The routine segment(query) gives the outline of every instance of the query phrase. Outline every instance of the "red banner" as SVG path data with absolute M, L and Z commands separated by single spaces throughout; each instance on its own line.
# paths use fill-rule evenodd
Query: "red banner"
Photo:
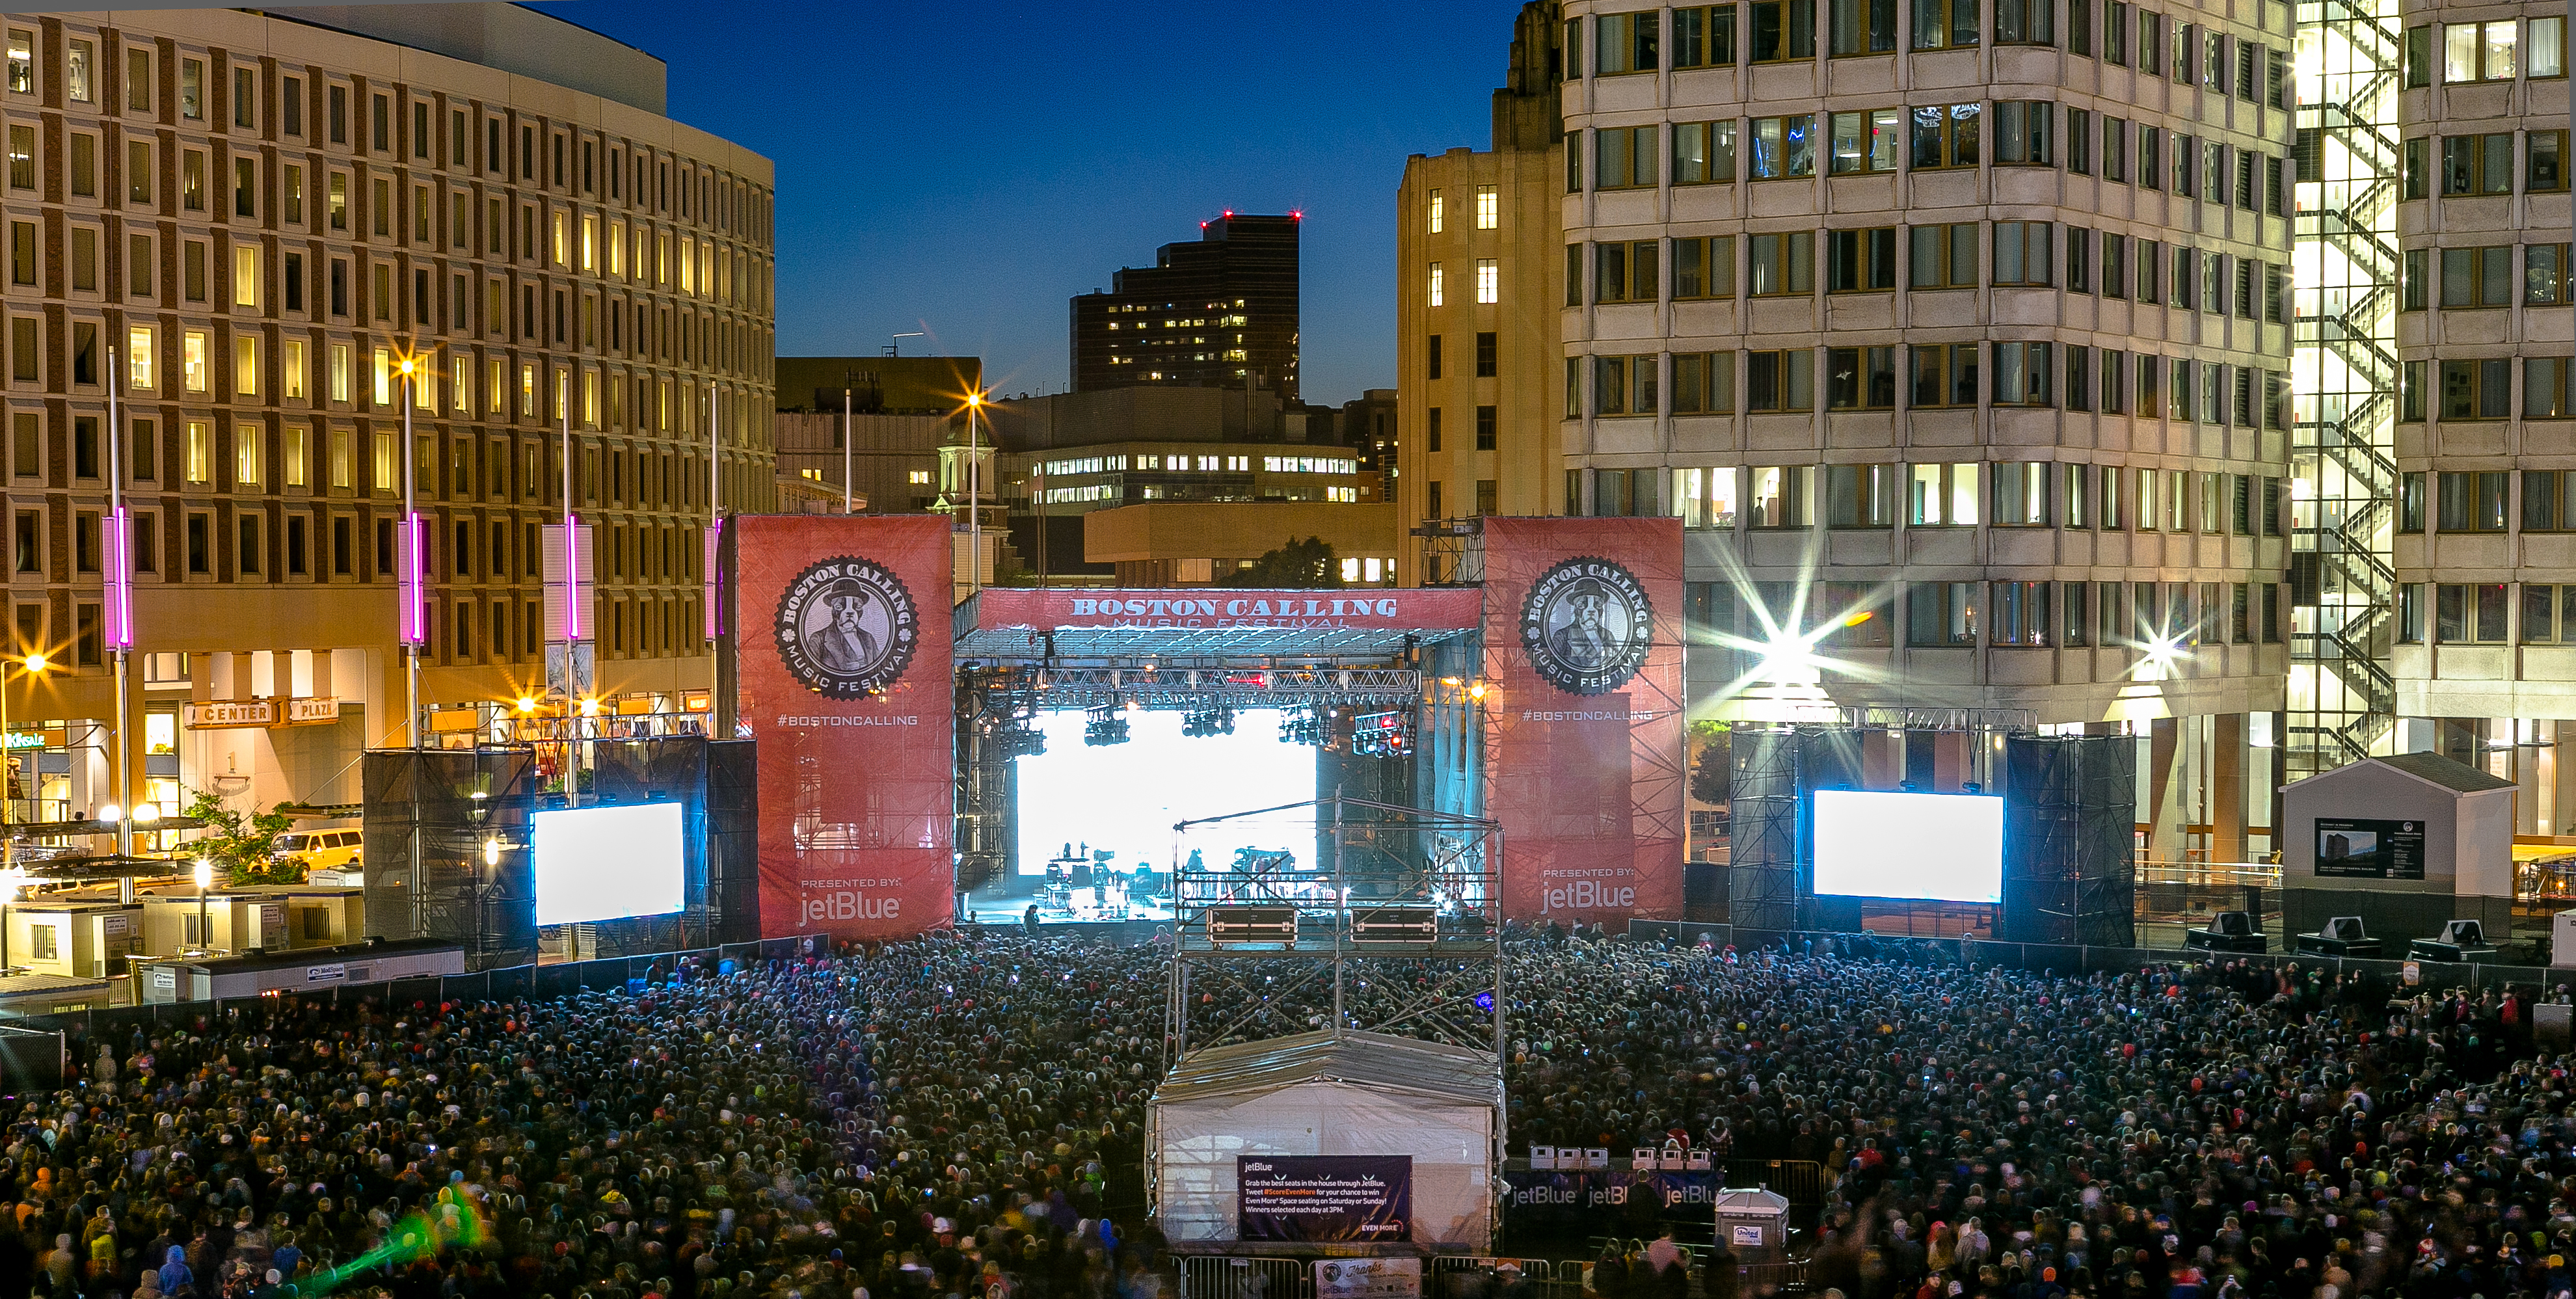
M 1503 899 L 1505 916 L 1526 921 L 1603 922 L 1617 930 L 1628 918 L 1679 918 L 1684 832 L 1683 601 L 1680 521 L 1672 518 L 1489 518 L 1484 521 L 1484 668 L 1491 733 L 1485 806 L 1504 828 Z
M 758 740 L 761 928 L 767 936 L 822 932 L 846 939 L 889 939 L 944 926 L 953 920 L 952 537 L 948 518 L 927 516 L 749 516 L 736 519 L 738 714 Z
M 1082 590 L 989 588 L 975 595 L 973 622 L 975 629 L 1242 628 L 1386 630 L 1463 629 L 1475 627 L 1482 613 L 1475 589 L 1373 589 L 1333 591 L 1202 589 Z

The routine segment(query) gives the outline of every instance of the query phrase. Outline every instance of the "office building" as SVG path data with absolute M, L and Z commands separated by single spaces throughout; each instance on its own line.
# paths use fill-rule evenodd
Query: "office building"
M 1129 581 L 1154 585 L 1204 584 L 1294 538 L 1320 535 L 1359 563 L 1351 581 L 1390 584 L 1395 560 L 1391 514 L 1345 508 L 1382 506 L 1381 475 L 1362 466 L 1360 453 L 1343 443 L 1344 410 L 1291 403 L 1258 383 L 1249 389 L 1133 388 L 1005 400 L 986 407 L 986 432 L 999 458 L 995 473 L 1014 561 L 1049 582 Z M 1122 515 L 1118 520 L 1096 521 L 1103 511 Z
M 2054 729 L 2127 731 L 2143 738 L 2140 817 L 2157 852 L 2244 861 L 2267 850 L 2289 658 L 2291 8 L 2150 9 L 2111 0 L 1900 7 L 1839 0 L 1639 9 L 1613 0 L 1565 0 L 1548 35 L 1555 53 L 1514 64 L 1562 68 L 1561 233 L 1543 307 L 1493 275 L 1501 317 L 1558 312 L 1558 464 L 1527 457 L 1493 473 L 1502 512 L 1516 471 L 1552 470 L 1543 508 L 1590 515 L 1671 514 L 1684 521 L 1694 715 L 1752 720 L 1863 705 L 1971 710 Z M 1406 298 L 1456 293 L 1452 254 L 1421 255 L 1428 214 L 1406 208 Z M 1437 507 L 1407 445 L 1406 514 L 1429 523 L 1482 512 L 1446 483 Z M 1405 366 L 1428 351 L 1432 328 L 1407 322 Z M 1428 403 L 1403 437 L 1429 439 Z
M 1398 408 L 1399 455 L 1389 494 L 1411 522 L 1496 514 L 1533 515 L 1564 513 L 1561 320 L 1553 306 L 1563 295 L 1564 120 L 1561 113 L 1562 60 L 1555 3 L 1525 4 L 1515 25 L 1506 83 L 1492 99 L 1492 149 L 1480 152 L 1461 147 L 1408 159 L 1398 196 L 1399 306 Z M 1422 547 L 1407 547 L 1399 563 L 1409 584 L 1424 581 Z
M 661 60 L 523 7 L 483 4 L 257 12 L 221 9 L 8 15 L 0 112 L 8 133 L 7 507 L 11 530 L 9 652 L 45 652 L 57 667 L 35 681 L 6 672 L 10 723 L 45 737 L 14 814 L 49 819 L 112 801 L 110 745 L 120 734 L 135 756 L 137 798 L 175 812 L 187 787 L 274 801 L 354 802 L 359 749 L 411 740 L 397 620 L 395 524 L 410 476 L 429 536 L 424 701 L 440 742 L 492 738 L 504 702 L 545 691 L 542 534 L 562 513 L 568 438 L 573 503 L 594 531 L 597 696 L 645 730 L 705 705 L 699 532 L 712 512 L 771 508 L 774 181 L 768 160 L 666 117 Z M 136 573 L 133 713 L 114 726 L 101 585 L 112 446 L 120 449 Z
M 980 389 L 982 372 L 978 358 L 873 356 L 777 358 L 776 468 L 780 508 L 791 512 L 838 513 L 844 508 L 844 468 L 853 479 L 847 501 L 857 513 L 928 513 L 940 504 L 941 449 L 951 441 L 964 442 L 963 409 L 967 393 Z
M 2558 760 L 2576 738 L 2576 408 L 2571 410 L 2567 16 L 2565 6 L 2434 4 L 2332 25 L 2320 34 L 2331 59 L 2320 90 L 2356 101 L 2349 120 L 2324 117 L 2322 172 L 2301 188 L 2301 206 L 2322 209 L 2315 240 L 2300 251 L 2321 271 L 2314 311 L 2336 345 L 2317 349 L 2319 473 L 2328 485 L 2318 529 L 2349 554 L 2329 554 L 2318 578 L 2352 655 L 2385 662 L 2386 676 L 2353 671 L 2346 734 L 2377 752 L 2435 750 L 2517 782 L 2517 832 L 2565 835 L 2576 816 L 2576 765 Z M 2358 593 L 2337 609 L 2337 583 Z
M 1074 391 L 1089 392 L 1128 387 L 1267 387 L 1293 403 L 1299 395 L 1299 239 L 1302 215 L 1252 215 L 1229 212 L 1202 224 L 1199 241 L 1164 244 L 1153 267 L 1120 269 L 1108 291 L 1079 295 L 1070 300 L 1071 375 Z

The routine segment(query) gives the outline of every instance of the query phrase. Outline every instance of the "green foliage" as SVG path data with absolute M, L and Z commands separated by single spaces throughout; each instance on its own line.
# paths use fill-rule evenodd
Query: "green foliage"
M 1311 535 L 1303 541 L 1292 539 L 1281 547 L 1265 553 L 1250 567 L 1225 576 L 1218 584 L 1231 587 L 1274 589 L 1338 589 L 1345 586 L 1334 547 Z
M 218 868 L 224 885 L 299 884 L 305 879 L 305 866 L 299 861 L 278 859 L 274 856 L 279 836 L 293 828 L 294 818 L 285 811 L 290 805 L 282 801 L 265 813 L 254 808 L 247 814 L 227 806 L 224 799 L 212 792 L 196 791 L 183 814 L 200 822 L 207 833 L 187 843 L 185 850 L 210 859 Z
M 1704 741 L 1692 768 L 1689 791 L 1692 798 L 1702 803 L 1717 805 L 1727 804 L 1731 797 L 1732 760 L 1731 753 L 1731 732 L 1721 728 L 1707 733 L 1700 733 L 1695 726 L 1693 739 Z

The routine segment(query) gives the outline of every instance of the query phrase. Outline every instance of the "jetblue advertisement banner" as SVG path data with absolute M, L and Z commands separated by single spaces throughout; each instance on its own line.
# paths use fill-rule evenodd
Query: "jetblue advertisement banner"
M 1244 1241 L 1327 1242 L 1405 1242 L 1411 1240 L 1411 1156 L 1237 1156 L 1238 1238 Z
M 1658 1217 L 1704 1221 L 1713 1211 L 1722 1176 L 1716 1171 L 1644 1171 L 1612 1170 L 1567 1172 L 1545 1171 L 1505 1172 L 1501 1179 L 1507 1191 L 1506 1212 L 1512 1227 L 1540 1229 L 1598 1221 L 1602 1210 L 1618 1211 L 1643 1203 Z

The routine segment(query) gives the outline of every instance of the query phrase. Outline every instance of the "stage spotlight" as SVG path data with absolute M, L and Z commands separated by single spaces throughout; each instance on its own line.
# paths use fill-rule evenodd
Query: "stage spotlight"
M 1183 737 L 1200 738 L 1232 734 L 1234 729 L 1234 714 L 1230 707 L 1195 711 L 1185 714 L 1182 729 Z
M 1352 751 L 1359 756 L 1398 758 L 1409 754 L 1413 740 L 1413 719 L 1410 711 L 1391 711 L 1358 715 L 1354 720 L 1352 736 Z
M 1130 738 L 1128 720 L 1116 706 L 1087 709 L 1084 743 L 1088 746 L 1097 747 L 1127 743 Z
M 1313 747 L 1321 745 L 1325 734 L 1325 726 L 1318 710 L 1310 709 L 1284 715 L 1280 724 L 1280 742 Z

